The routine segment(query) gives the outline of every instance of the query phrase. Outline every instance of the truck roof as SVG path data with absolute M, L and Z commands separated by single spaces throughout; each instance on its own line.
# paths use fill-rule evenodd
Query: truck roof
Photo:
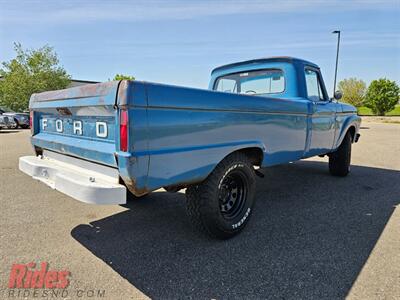
M 227 69 L 241 65 L 254 64 L 273 62 L 283 62 L 296 63 L 300 63 L 308 65 L 316 68 L 320 68 L 317 65 L 311 62 L 301 59 L 293 57 L 285 56 L 275 56 L 277 57 L 272 57 L 255 59 L 238 62 L 224 65 L 214 68 L 211 73 L 225 69 Z

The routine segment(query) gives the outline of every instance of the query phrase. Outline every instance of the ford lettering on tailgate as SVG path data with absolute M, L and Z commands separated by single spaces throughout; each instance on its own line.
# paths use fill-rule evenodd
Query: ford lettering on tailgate
M 40 124 L 40 131 L 47 133 L 86 138 L 97 138 L 97 139 L 114 141 L 114 129 L 115 121 L 114 117 L 84 117 L 84 116 L 77 118 L 61 116 L 45 116 L 45 115 L 41 117 Z

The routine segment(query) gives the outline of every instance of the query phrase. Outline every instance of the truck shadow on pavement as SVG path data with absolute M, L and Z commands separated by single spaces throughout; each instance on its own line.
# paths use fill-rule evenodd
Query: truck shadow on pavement
M 173 194 L 158 192 L 126 205 L 129 210 L 94 222 L 90 225 L 79 225 L 72 230 L 73 237 L 137 288 L 152 298 L 293 298 L 344 298 L 349 291 L 379 238 L 396 205 L 400 202 L 400 171 L 357 166 L 352 166 L 352 172 L 346 179 L 329 176 L 326 162 L 303 161 L 264 170 L 265 179 L 258 179 L 257 200 L 252 218 L 246 229 L 238 237 L 225 241 L 211 240 L 193 230 L 185 214 L 185 204 L 184 193 Z

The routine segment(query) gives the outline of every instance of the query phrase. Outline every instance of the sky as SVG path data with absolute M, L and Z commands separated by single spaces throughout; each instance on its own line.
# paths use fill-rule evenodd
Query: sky
M 312 61 L 321 67 L 328 91 L 332 91 L 336 51 L 337 36 L 332 34 L 332 30 L 342 30 L 339 60 L 338 80 L 351 77 L 357 77 L 367 82 L 382 77 L 400 82 L 400 0 L 362 1 L 345 0 L 261 1 L 175 1 L 79 1 L 75 0 L 63 1 L 8 1 L 0 0 L 0 62 L 14 58 L 13 43 L 18 41 L 25 48 L 37 48 L 47 44 L 53 46 L 63 66 L 74 79 L 101 81 L 106 81 L 117 73 L 132 75 L 140 80 L 203 88 L 207 88 L 211 70 L 219 65 L 250 59 L 273 56 L 292 56 Z

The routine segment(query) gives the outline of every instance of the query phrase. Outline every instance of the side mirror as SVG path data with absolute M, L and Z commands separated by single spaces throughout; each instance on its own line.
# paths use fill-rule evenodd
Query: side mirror
M 343 95 L 341 91 L 336 91 L 334 94 L 334 99 L 339 100 L 341 99 Z

